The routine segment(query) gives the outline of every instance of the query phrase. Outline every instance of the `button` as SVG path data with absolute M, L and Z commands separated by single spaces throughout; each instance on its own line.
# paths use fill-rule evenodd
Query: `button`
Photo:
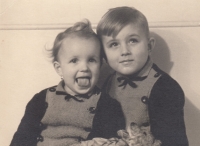
M 53 87 L 52 86 L 49 90 L 52 92 L 55 92 L 57 90 Z
M 37 141 L 43 142 L 41 141 L 43 141 L 43 137 L 41 135 L 37 137 Z
M 160 76 L 160 73 L 157 72 L 154 76 L 155 78 Z
M 46 129 L 46 125 L 44 125 L 41 121 L 39 124 L 39 127 L 41 130 Z
M 87 132 L 91 132 L 92 129 L 90 128 L 85 128 L 83 129 Z
M 39 127 L 43 127 L 43 123 L 41 121 L 39 124 Z
M 144 96 L 141 98 L 141 101 L 146 104 L 148 103 L 148 97 Z
M 95 107 L 91 107 L 87 110 L 89 110 L 91 114 L 95 114 L 96 110 L 96 108 Z

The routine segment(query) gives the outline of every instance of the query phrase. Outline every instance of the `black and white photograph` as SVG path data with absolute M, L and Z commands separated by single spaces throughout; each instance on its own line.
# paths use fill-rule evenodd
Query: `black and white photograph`
M 200 142 L 200 50 L 200 2 L 196 0 L 122 0 L 44 0 L 40 1 L 30 0 L 0 0 L 0 136 L 0 146 L 7 146 L 199 146 Z

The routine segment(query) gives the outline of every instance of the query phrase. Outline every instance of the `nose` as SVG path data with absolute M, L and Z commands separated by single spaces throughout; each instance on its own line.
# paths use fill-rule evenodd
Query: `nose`
M 126 56 L 131 54 L 129 47 L 127 44 L 123 44 L 125 45 L 121 45 L 121 56 Z
M 88 64 L 86 62 L 82 62 L 84 63 L 81 63 L 81 66 L 80 71 L 83 72 L 88 72 L 89 70 Z

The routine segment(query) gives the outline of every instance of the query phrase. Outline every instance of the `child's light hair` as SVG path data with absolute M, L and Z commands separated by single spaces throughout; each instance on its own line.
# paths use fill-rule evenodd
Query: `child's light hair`
M 143 27 L 144 31 L 146 34 L 147 38 L 149 38 L 149 30 L 148 23 L 146 18 L 141 12 L 134 8 L 130 7 L 118 7 L 110 9 L 104 16 L 103 16 L 98 24 L 97 29 L 97 34 L 100 36 L 109 36 L 116 37 L 119 32 L 120 32 L 122 28 L 131 23 L 134 24 L 139 25 L 137 26 Z
M 54 42 L 53 48 L 51 50 L 47 50 L 50 51 L 50 57 L 52 58 L 52 62 L 57 61 L 58 61 L 58 53 L 62 44 L 62 43 L 64 39 L 73 35 L 79 37 L 88 39 L 90 38 L 94 38 L 99 41 L 99 39 L 95 32 L 92 29 L 90 21 L 87 19 L 83 19 L 85 20 L 76 23 L 71 27 L 70 27 L 63 32 L 59 33 L 56 38 Z

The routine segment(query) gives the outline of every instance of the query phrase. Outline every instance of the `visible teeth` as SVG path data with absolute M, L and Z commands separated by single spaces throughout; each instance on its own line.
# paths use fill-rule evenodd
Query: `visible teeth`
M 84 87 L 88 86 L 90 83 L 90 82 L 89 78 L 78 78 L 77 81 L 78 85 Z

